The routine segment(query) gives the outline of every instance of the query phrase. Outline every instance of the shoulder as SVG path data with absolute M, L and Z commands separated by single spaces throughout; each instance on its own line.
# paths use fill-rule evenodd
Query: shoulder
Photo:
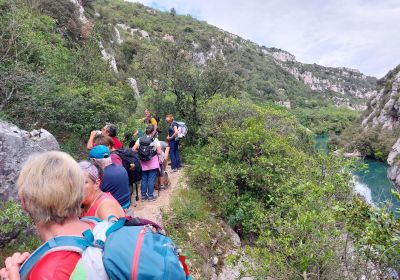
M 42 279 L 52 279 L 65 280 L 69 279 L 81 257 L 79 253 L 70 251 L 56 251 L 58 252 L 53 252 L 46 255 L 34 266 L 29 276 L 29 279 L 41 280 Z
M 157 137 L 156 139 L 155 137 L 154 142 L 154 144 L 156 147 L 161 146 L 160 142 Z
M 102 201 L 97 211 L 96 215 L 101 219 L 106 220 L 112 215 L 118 217 L 116 218 L 125 217 L 125 213 L 119 203 L 113 196 L 109 195 L 107 198 Z

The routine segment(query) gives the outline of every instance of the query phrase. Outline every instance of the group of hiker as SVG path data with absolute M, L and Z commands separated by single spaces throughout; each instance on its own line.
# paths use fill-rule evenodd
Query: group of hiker
M 163 180 L 167 170 L 168 153 L 171 155 L 171 172 L 177 171 L 181 166 L 179 152 L 179 137 L 188 130 L 182 131 L 172 115 L 168 115 L 165 119 L 169 126 L 167 141 L 159 141 L 159 122 L 146 109 L 143 121 L 146 126 L 145 133 L 125 149 L 117 136 L 117 127 L 109 123 L 100 131 L 93 131 L 87 143 L 89 154 L 88 160 L 77 162 L 68 154 L 55 151 L 31 155 L 24 164 L 17 182 L 18 192 L 22 207 L 32 219 L 36 226 L 39 237 L 44 244 L 32 254 L 24 253 L 17 253 L 6 259 L 5 268 L 0 270 L 0 279 L 151 279 L 188 279 L 188 272 L 182 256 L 178 256 L 177 251 L 169 238 L 164 237 L 142 236 L 148 231 L 153 233 L 160 228 L 152 222 L 137 218 L 133 219 L 128 215 L 133 191 L 132 183 L 141 180 L 141 201 L 153 201 L 158 197 L 153 193 L 157 175 L 160 180 L 160 190 L 165 188 Z M 117 239 L 127 244 L 134 242 L 131 248 L 116 248 Z M 107 262 L 107 254 L 112 258 L 123 258 L 120 264 Z M 147 246 L 144 256 L 140 253 L 142 246 Z M 166 253 L 162 247 L 168 245 L 170 253 Z M 129 269 L 119 267 L 126 263 Z M 94 261 L 96 255 L 101 257 L 98 261 Z M 160 267 L 150 267 L 158 262 Z M 164 265 L 171 268 L 163 270 Z M 164 242 L 161 247 L 157 242 Z M 146 267 L 146 258 L 149 263 Z
M 90 151 L 89 156 L 94 164 L 101 166 L 104 171 L 104 180 L 102 184 L 102 189 L 112 194 L 121 204 L 124 209 L 129 208 L 131 202 L 126 199 L 133 193 L 133 185 L 141 180 L 141 201 L 153 201 L 157 199 L 157 195 L 153 194 L 157 177 L 158 179 L 158 189 L 162 191 L 167 188 L 165 181 L 168 176 L 167 165 L 169 154 L 171 157 L 171 172 L 176 172 L 181 166 L 179 151 L 179 125 L 174 120 L 173 115 L 166 116 L 166 121 L 169 127 L 168 134 L 165 141 L 159 141 L 159 124 L 160 120 L 153 117 L 147 108 L 144 112 L 144 117 L 141 121 L 146 125 L 145 132 L 140 136 L 137 128 L 132 135 L 137 138 L 129 144 L 129 148 L 123 150 L 123 145 L 117 137 L 117 130 L 114 124 L 108 124 L 100 131 L 92 131 L 86 146 Z M 127 174 L 123 174 L 125 170 Z

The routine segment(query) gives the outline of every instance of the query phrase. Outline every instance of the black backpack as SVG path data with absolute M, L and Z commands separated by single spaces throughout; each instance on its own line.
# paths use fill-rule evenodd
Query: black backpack
M 131 185 L 141 180 L 142 176 L 142 170 L 139 158 L 137 153 L 136 153 L 131 149 L 120 149 L 114 152 L 122 159 L 123 168 L 124 167 L 125 168 L 128 174 L 129 180 L 129 184 Z
M 153 143 L 154 139 L 146 136 L 144 136 L 139 139 L 138 157 L 139 156 L 140 161 L 150 161 L 156 153 L 155 148 L 154 150 L 154 145 L 150 145 Z

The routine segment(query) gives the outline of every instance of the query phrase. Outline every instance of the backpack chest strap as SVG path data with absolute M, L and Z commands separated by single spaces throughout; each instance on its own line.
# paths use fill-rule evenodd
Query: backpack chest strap
M 29 258 L 25 261 L 20 269 L 20 275 L 22 280 L 27 279 L 30 272 L 33 268 L 39 261 L 42 258 L 46 255 L 52 252 L 61 251 L 71 251 L 76 252 L 81 254 L 85 249 L 93 245 L 88 242 L 85 238 L 76 236 L 63 236 L 57 237 L 51 239 L 45 243 L 32 253 Z

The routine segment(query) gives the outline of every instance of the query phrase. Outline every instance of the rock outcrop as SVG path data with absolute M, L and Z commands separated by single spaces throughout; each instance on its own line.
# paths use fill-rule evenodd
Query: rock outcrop
M 394 144 L 390 153 L 389 154 L 387 161 L 390 167 L 388 171 L 388 175 L 390 179 L 394 182 L 398 190 L 400 191 L 400 137 L 395 144 Z
M 272 56 L 276 63 L 300 81 L 313 90 L 324 92 L 328 91 L 340 94 L 341 98 L 336 98 L 336 105 L 346 105 L 351 108 L 358 110 L 366 109 L 366 107 L 357 105 L 357 103 L 352 103 L 349 97 L 351 97 L 362 100 L 366 100 L 376 94 L 376 79 L 372 77 L 368 77 L 361 73 L 357 70 L 343 67 L 340 68 L 326 67 L 315 64 L 304 64 L 297 61 L 294 55 L 282 50 L 274 48 L 263 48 L 262 51 L 264 54 Z
M 31 133 L 20 129 L 14 125 L 6 122 L 0 121 L 0 201 L 6 201 L 11 199 L 16 200 L 17 198 L 17 190 L 15 184 L 22 165 L 30 154 L 52 150 L 59 150 L 59 145 L 54 136 L 44 129 L 34 130 Z
M 138 85 L 136 79 L 135 79 L 131 77 L 130 76 L 127 80 L 128 84 L 129 84 L 133 91 L 134 98 L 138 100 L 140 97 L 140 93 L 138 87 Z
M 373 97 L 370 101 L 370 112 L 363 120 L 362 125 L 365 127 L 381 125 L 384 129 L 392 130 L 396 129 L 400 127 L 400 67 L 396 73 L 392 73 L 393 78 L 387 77 L 382 80 L 386 85 L 386 86 L 373 96 Z
M 116 61 L 114 55 L 108 53 L 104 47 L 102 43 L 103 42 L 99 42 L 99 46 L 101 51 L 102 59 L 108 62 L 109 63 L 110 69 L 116 73 L 118 73 L 118 70 Z
M 400 134 L 400 65 L 387 74 L 384 78 L 379 81 L 382 89 L 373 96 L 369 102 L 369 106 L 363 118 L 362 125 L 365 131 L 371 128 L 377 127 L 392 134 L 395 140 Z M 389 144 L 393 145 L 387 159 L 387 163 L 389 164 L 388 176 L 400 190 L 400 138 L 394 143 Z

